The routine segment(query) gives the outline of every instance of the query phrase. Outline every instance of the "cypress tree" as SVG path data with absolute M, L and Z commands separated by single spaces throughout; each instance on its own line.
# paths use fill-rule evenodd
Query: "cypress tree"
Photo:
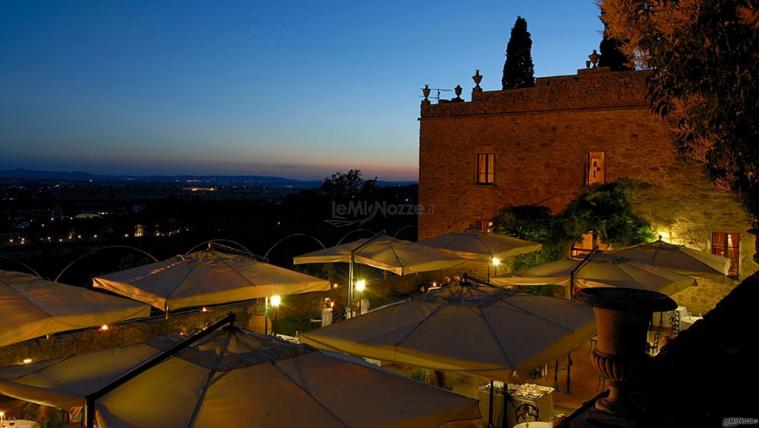
M 532 41 L 530 33 L 527 30 L 527 23 L 525 19 L 521 17 L 517 17 L 515 24 L 511 31 L 510 39 L 507 46 L 506 59 L 504 66 L 502 81 L 503 89 L 530 87 L 534 86 L 534 69 L 531 54 Z
M 608 38 L 606 30 L 604 32 L 604 36 L 599 46 L 600 56 L 598 66 L 601 67 L 610 67 L 612 71 L 631 70 L 627 56 L 620 50 L 621 42 L 612 38 Z

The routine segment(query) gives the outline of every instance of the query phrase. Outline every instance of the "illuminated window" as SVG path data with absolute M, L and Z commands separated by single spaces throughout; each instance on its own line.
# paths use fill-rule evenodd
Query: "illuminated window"
M 489 153 L 477 154 L 477 184 L 494 184 L 494 166 L 495 154 Z
M 597 235 L 592 231 L 588 231 L 582 235 L 581 239 L 573 243 L 570 252 L 570 257 L 583 257 L 591 252 L 595 248 L 601 251 L 607 251 L 612 250 L 612 245 L 603 243 Z
M 589 186 L 599 184 L 605 184 L 605 152 L 589 152 L 586 156 L 586 161 L 585 184 Z
M 739 275 L 739 269 L 740 251 L 739 247 L 740 243 L 740 235 L 737 233 L 713 232 L 712 235 L 712 253 L 730 259 L 730 267 L 727 275 L 732 278 L 737 279 Z
M 478 230 L 484 232 L 491 232 L 492 230 L 493 222 L 489 220 L 476 220 L 473 226 L 475 230 Z

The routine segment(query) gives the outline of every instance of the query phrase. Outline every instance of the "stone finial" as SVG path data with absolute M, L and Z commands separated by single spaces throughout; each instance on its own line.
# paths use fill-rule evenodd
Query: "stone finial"
M 454 91 L 456 95 L 457 96 L 450 101 L 455 102 L 462 102 L 463 100 L 461 97 L 462 91 L 463 93 L 463 88 L 459 85 L 457 85 L 454 89 Z
M 472 78 L 475 83 L 475 88 L 472 90 L 475 92 L 482 92 L 482 88 L 480 86 L 483 77 L 480 73 L 480 71 L 481 70 L 477 69 L 475 75 L 472 76 Z
M 431 90 L 428 85 L 429 84 L 425 84 L 424 88 L 422 88 L 422 90 L 424 98 L 422 101 L 422 104 L 430 104 L 429 96 L 431 92 Z
M 592 52 L 588 57 L 588 59 L 589 59 L 592 66 L 592 68 L 597 68 L 600 57 L 600 56 L 594 48 Z M 587 67 L 587 63 L 586 61 L 586 65 Z

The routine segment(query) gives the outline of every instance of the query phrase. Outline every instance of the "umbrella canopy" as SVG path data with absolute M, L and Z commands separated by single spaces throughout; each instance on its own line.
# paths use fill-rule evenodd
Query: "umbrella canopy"
M 595 287 L 617 287 L 649 290 L 671 295 L 694 284 L 694 279 L 669 270 L 630 260 L 623 257 L 598 252 L 594 252 L 583 260 L 567 258 L 520 271 L 508 276 L 491 277 L 490 282 L 497 285 L 569 285 L 571 276 L 574 270 L 574 286 L 578 288 Z
M 59 332 L 103 325 L 119 321 L 149 316 L 150 307 L 144 304 L 78 287 L 47 281 L 28 274 L 0 270 L 0 337 L 0 347 Z
M 669 269 L 684 275 L 695 276 L 723 276 L 728 274 L 730 266 L 730 259 L 679 245 L 670 244 L 660 240 L 653 243 L 637 245 L 613 251 L 611 254 L 623 257 L 638 262 Z
M 187 307 L 213 305 L 270 296 L 329 290 L 329 281 L 254 260 L 247 256 L 235 255 L 214 251 L 202 251 L 102 276 L 93 279 L 93 286 L 109 290 L 113 292 L 148 304 L 162 310 L 174 310 Z
M 492 379 L 508 380 L 514 370 L 523 372 L 538 367 L 570 352 L 592 336 L 596 329 L 591 308 L 567 300 L 549 297 L 515 293 L 493 287 L 454 286 L 445 288 L 377 309 L 359 317 L 301 334 L 301 341 L 319 348 L 349 353 L 382 360 L 439 370 L 468 372 Z
M 407 241 L 393 238 L 383 234 L 374 238 L 364 239 L 312 252 L 294 257 L 294 264 L 351 262 L 351 252 L 354 251 L 355 262 L 402 275 L 420 272 L 439 270 L 457 267 L 466 263 L 462 259 L 432 248 Z
M 476 230 L 468 230 L 460 232 L 456 232 L 431 238 L 416 243 L 441 250 L 451 254 L 468 260 L 482 262 L 490 262 L 493 258 L 502 259 L 540 250 L 542 246 L 541 244 L 511 237 L 500 234 L 484 232 Z
M 187 349 L 138 375 L 96 401 L 95 407 L 98 426 L 106 428 L 129 427 L 210 427 L 214 426 L 309 427 L 397 427 L 438 426 L 448 421 L 479 418 L 478 401 L 409 379 L 346 356 L 323 353 L 305 345 L 292 344 L 236 327 L 216 330 Z M 162 337 L 152 339 L 145 344 L 112 349 L 65 358 L 0 369 L 0 393 L 27 401 L 64 408 L 82 405 L 85 396 L 99 389 L 136 365 L 174 346 L 179 339 Z

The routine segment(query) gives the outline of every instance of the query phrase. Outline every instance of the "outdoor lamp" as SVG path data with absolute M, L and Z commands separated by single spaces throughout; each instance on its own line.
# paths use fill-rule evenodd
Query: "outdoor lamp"
M 366 280 L 364 279 L 358 279 L 355 285 L 356 291 L 360 293 L 364 291 L 366 287 Z
M 22 360 L 23 365 L 24 364 L 29 364 L 33 362 L 32 358 L 26 358 Z
M 494 256 L 491 260 L 492 264 L 496 267 L 500 265 L 501 261 L 499 258 L 495 257 Z
M 272 295 L 270 299 L 270 303 L 272 307 L 276 308 L 280 306 L 282 300 L 280 295 Z

